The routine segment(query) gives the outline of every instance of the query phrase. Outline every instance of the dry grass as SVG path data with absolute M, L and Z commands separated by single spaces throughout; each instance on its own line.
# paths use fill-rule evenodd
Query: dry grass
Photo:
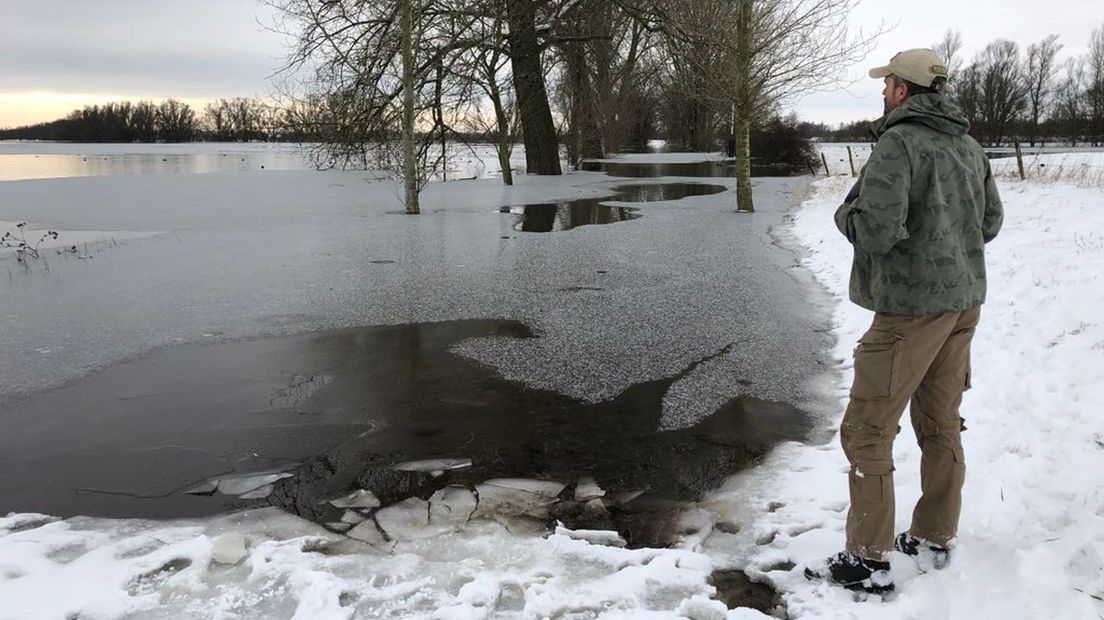
M 1067 184 L 1079 187 L 1097 187 L 1104 188 L 1104 153 L 1089 153 L 1052 154 L 1024 157 L 1025 180 L 1043 184 Z M 1000 178 L 1011 181 L 1020 181 L 1015 158 L 1003 158 L 993 162 L 994 173 Z

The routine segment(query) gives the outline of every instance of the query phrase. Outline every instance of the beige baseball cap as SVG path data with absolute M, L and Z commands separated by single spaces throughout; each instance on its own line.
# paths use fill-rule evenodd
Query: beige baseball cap
M 926 87 L 931 87 L 936 78 L 948 78 L 948 71 L 944 62 L 933 50 L 925 48 L 904 50 L 895 55 L 886 66 L 876 67 L 869 70 L 869 77 L 874 78 L 884 78 L 892 74 L 910 82 Z M 950 86 L 945 81 L 942 90 L 947 91 L 951 90 Z

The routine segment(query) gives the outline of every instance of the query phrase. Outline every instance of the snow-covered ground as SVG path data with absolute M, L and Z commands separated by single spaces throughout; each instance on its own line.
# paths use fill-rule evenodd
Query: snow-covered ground
M 848 592 L 806 582 L 801 574 L 802 564 L 840 550 L 847 507 L 846 461 L 836 440 L 822 446 L 790 445 L 777 451 L 766 467 L 738 476 L 706 504 L 718 513 L 745 512 L 748 495 L 775 503 L 775 510 L 759 518 L 751 529 L 729 539 L 718 535 L 706 542 L 705 552 L 712 557 L 749 557 L 747 569 L 781 588 L 792 617 L 827 618 L 1049 618 L 1090 619 L 1104 616 L 1104 418 L 1100 414 L 1104 391 L 1104 324 L 1098 319 L 1104 291 L 1104 190 L 1052 183 L 1000 181 L 1006 212 L 1004 231 L 988 248 L 989 294 L 973 349 L 973 389 L 966 394 L 961 410 L 969 429 L 964 435 L 968 469 L 961 528 L 951 565 L 942 571 L 919 574 L 916 564 L 898 553 L 893 559 L 899 594 L 891 600 L 856 603 Z M 814 196 L 793 215 L 793 236 L 810 250 L 804 263 L 838 299 L 831 327 L 839 339 L 834 354 L 845 374 L 838 390 L 840 412 L 845 406 L 854 343 L 870 323 L 871 314 L 846 301 L 851 249 L 832 224 L 832 214 L 852 181 L 848 177 L 818 181 Z M 919 454 L 910 425 L 905 422 L 895 447 L 899 531 L 907 526 L 913 504 L 919 495 Z M 797 565 L 791 570 L 776 570 L 784 561 Z
M 0 520 L 0 618 L 377 618 L 761 618 L 757 611 L 723 609 L 706 580 L 713 569 L 740 568 L 782 590 L 791 618 L 1033 618 L 1094 619 L 1104 615 L 1104 421 L 1099 414 L 1104 394 L 1104 326 L 1096 317 L 1104 295 L 1104 191 L 1055 182 L 1023 184 L 1001 178 L 1006 214 L 1005 230 L 989 247 L 990 292 L 974 347 L 974 386 L 963 403 L 968 473 L 962 527 L 952 564 L 942 571 L 921 574 L 909 559 L 894 557 L 899 593 L 890 600 L 855 601 L 849 593 L 804 581 L 801 566 L 841 549 L 846 502 L 846 463 L 835 439 L 821 445 L 786 444 L 759 468 L 737 475 L 685 517 L 698 524 L 676 549 L 629 550 L 587 542 L 564 530 L 545 538 L 510 533 L 495 523 L 474 521 L 462 531 L 400 544 L 388 555 L 272 509 L 211 519 L 171 522 L 77 518 L 59 520 L 18 513 Z M 825 431 L 834 428 L 845 404 L 853 343 L 869 323 L 870 314 L 845 300 L 851 249 L 833 227 L 831 215 L 852 179 L 836 177 L 819 181 L 781 235 L 808 249 L 803 263 L 836 299 L 831 322 L 839 371 L 837 413 L 821 421 Z M 896 447 L 899 527 L 904 527 L 919 490 L 919 454 L 906 423 Z M 576 195 L 587 190 L 544 185 L 517 188 L 530 196 L 556 192 Z M 336 193 L 322 205 L 332 212 Z

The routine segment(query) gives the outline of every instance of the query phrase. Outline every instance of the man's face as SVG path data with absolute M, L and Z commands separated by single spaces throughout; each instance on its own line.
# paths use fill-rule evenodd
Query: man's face
M 893 76 L 888 76 L 883 79 L 885 85 L 883 90 L 884 106 L 884 113 L 889 113 L 890 111 L 904 103 L 908 95 L 907 85 L 902 82 L 898 83 Z

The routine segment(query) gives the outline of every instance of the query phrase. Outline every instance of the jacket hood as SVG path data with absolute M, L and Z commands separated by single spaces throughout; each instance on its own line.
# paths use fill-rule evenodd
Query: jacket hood
M 875 133 L 879 136 L 894 125 L 902 123 L 917 123 L 946 134 L 954 136 L 965 135 L 971 126 L 959 107 L 938 93 L 924 93 L 909 97 L 904 104 L 894 109 L 875 123 L 878 128 Z

